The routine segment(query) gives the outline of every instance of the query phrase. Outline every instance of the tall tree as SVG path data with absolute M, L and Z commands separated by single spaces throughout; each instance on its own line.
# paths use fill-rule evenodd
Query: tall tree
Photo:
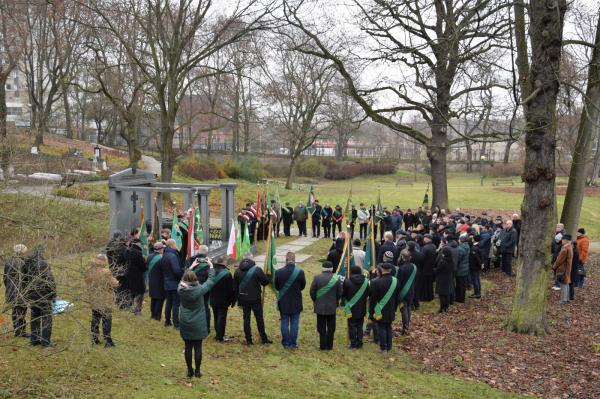
M 576 144 L 572 156 L 572 161 L 566 194 L 560 221 L 565 224 L 566 231 L 574 236 L 578 227 L 586 180 L 586 169 L 590 157 L 593 140 L 597 134 L 600 120 L 600 13 L 598 11 L 598 19 L 592 55 L 588 70 L 587 88 L 585 93 L 584 104 L 579 125 Z
M 365 117 L 363 110 L 347 93 L 346 85 L 344 80 L 338 78 L 333 81 L 332 89 L 328 93 L 325 107 L 325 111 L 331 123 L 331 137 L 336 141 L 336 160 L 343 160 L 347 155 L 348 142 L 356 135 Z
M 298 44 L 298 50 L 330 60 L 346 81 L 350 94 L 372 120 L 410 137 L 425 146 L 431 169 L 433 194 L 432 203 L 444 207 L 448 205 L 446 158 L 449 146 L 463 140 L 462 136 L 453 140 L 450 131 L 456 131 L 451 122 L 455 117 L 465 95 L 498 86 L 498 82 L 481 85 L 472 71 L 478 66 L 488 64 L 487 54 L 499 45 L 507 33 L 506 2 L 483 0 L 430 1 L 426 0 L 352 0 L 357 15 L 355 22 L 366 35 L 363 41 L 367 55 L 357 56 L 357 42 L 344 49 L 345 39 L 332 40 L 314 27 L 313 20 L 325 3 L 302 0 L 285 0 L 284 5 L 285 17 L 288 23 L 304 32 L 311 40 L 315 48 Z M 367 87 L 359 87 L 341 56 L 348 53 L 367 62 L 387 66 L 397 74 Z M 417 112 L 427 123 L 427 130 L 416 129 L 403 123 L 399 117 L 403 111 Z M 390 101 L 390 105 L 379 105 Z
M 519 243 L 520 253 L 515 295 L 512 309 L 507 325 L 513 331 L 532 334 L 544 334 L 547 330 L 547 285 L 550 266 L 549 261 L 549 246 L 542 244 L 551 242 L 552 228 L 555 208 L 555 157 L 556 139 L 555 134 L 556 104 L 559 87 L 560 66 L 564 17 L 567 7 L 566 0 L 558 0 L 552 3 L 541 0 L 531 0 L 528 8 L 530 25 L 529 34 L 531 45 L 531 67 L 526 75 L 519 75 L 529 94 L 522 102 L 526 122 L 525 129 L 525 160 L 522 178 L 525 183 L 525 193 L 521 208 L 523 221 Z M 528 58 L 527 53 L 519 52 L 520 61 Z M 518 27 L 525 33 L 525 25 Z

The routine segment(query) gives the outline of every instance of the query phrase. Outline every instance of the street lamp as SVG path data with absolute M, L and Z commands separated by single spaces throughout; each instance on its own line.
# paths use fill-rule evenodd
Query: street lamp
M 480 160 L 480 176 L 481 174 L 480 181 L 480 185 L 483 186 L 483 182 L 485 177 L 484 172 L 483 165 L 484 161 L 485 163 L 486 157 L 485 155 L 481 155 Z

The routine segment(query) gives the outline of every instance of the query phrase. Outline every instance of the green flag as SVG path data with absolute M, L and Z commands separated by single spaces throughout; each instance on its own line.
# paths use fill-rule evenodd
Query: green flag
M 274 290 L 274 285 L 275 267 L 277 263 L 276 254 L 276 242 L 275 233 L 272 228 L 272 222 L 269 225 L 269 236 L 267 241 L 265 261 L 264 266 L 265 274 L 268 276 L 272 283 L 271 285 Z
M 142 204 L 141 206 L 140 222 L 139 233 L 139 239 L 141 243 L 142 247 L 142 255 L 143 255 L 145 259 L 148 255 L 148 242 L 147 229 L 144 214 L 144 209 Z
M 199 208 L 196 208 L 194 213 L 194 217 L 195 235 L 195 239 L 197 243 L 201 245 L 204 244 L 204 239 L 202 225 L 200 216 L 200 212 Z
M 241 254 L 242 248 L 242 243 L 241 239 L 242 235 L 241 230 L 241 225 L 238 221 L 236 240 L 236 260 L 238 260 L 242 258 L 242 252 Z
M 363 266 L 363 268 L 369 270 L 375 266 L 375 258 L 376 254 L 375 247 L 375 242 L 373 232 L 374 228 L 373 223 L 373 219 L 370 219 L 368 225 L 367 230 L 367 234 L 365 256 Z
M 176 244 L 178 250 L 180 250 L 182 246 L 182 236 L 181 232 L 179 228 L 177 215 L 175 210 L 173 210 L 173 215 L 171 233 L 171 238 L 175 240 Z
M 381 201 L 381 194 L 379 189 L 378 196 L 378 200 L 377 207 L 374 214 L 374 219 L 375 223 L 379 223 L 382 220 L 384 215 L 382 206 Z
M 243 224 L 244 234 L 243 239 L 241 245 L 241 256 L 243 256 L 249 253 L 251 253 L 251 249 L 249 231 L 247 222 Z
M 315 211 L 316 207 L 314 206 L 315 198 L 314 192 L 313 190 L 313 186 L 311 185 L 310 191 L 308 195 L 308 199 L 306 205 L 307 211 L 311 214 L 313 214 Z
M 346 203 L 345 212 L 345 217 L 348 224 L 352 222 L 351 217 L 352 217 L 351 212 L 352 198 L 351 200 L 352 194 L 352 187 L 350 187 L 350 192 L 349 190 L 348 198 Z

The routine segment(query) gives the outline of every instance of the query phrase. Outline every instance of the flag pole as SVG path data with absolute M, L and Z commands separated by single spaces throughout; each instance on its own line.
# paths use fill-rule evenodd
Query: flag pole
M 269 262 L 272 262 L 272 259 L 270 259 L 271 253 L 270 254 L 271 237 L 272 221 L 270 221 L 269 224 L 268 231 L 269 233 L 265 249 L 265 255 L 264 268 L 265 273 L 268 277 L 272 278 L 271 274 L 271 269 L 269 266 Z M 262 293 L 261 300 L 263 307 L 264 305 L 265 294 L 266 288 L 263 288 Z

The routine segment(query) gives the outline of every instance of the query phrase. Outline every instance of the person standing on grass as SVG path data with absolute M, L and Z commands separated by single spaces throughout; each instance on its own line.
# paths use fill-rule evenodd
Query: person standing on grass
M 5 303 L 12 308 L 11 314 L 14 333 L 14 337 L 28 337 L 26 330 L 26 321 L 27 305 L 25 296 L 28 283 L 28 274 L 26 268 L 25 256 L 27 252 L 27 247 L 22 244 L 16 244 L 13 249 L 14 255 L 9 258 L 4 266 L 3 281 L 5 288 Z
M 414 293 L 412 303 L 412 308 L 417 311 L 420 305 L 419 300 L 422 295 L 421 290 L 423 287 L 423 262 L 424 256 L 417 248 L 418 243 L 414 241 L 409 241 L 407 245 L 407 250 L 409 251 L 411 263 L 417 267 L 417 273 L 415 278 L 414 287 Z
M 470 247 L 468 241 L 468 236 L 466 233 L 462 233 L 459 238 L 458 255 L 458 260 L 455 271 L 455 300 L 459 303 L 464 303 L 466 294 L 467 282 L 467 278 L 469 271 L 469 263 Z
M 393 265 L 397 264 L 397 260 L 399 255 L 399 251 L 398 248 L 394 242 L 394 237 L 391 231 L 386 231 L 383 236 L 385 241 L 380 247 L 378 251 L 377 258 L 377 262 L 380 263 L 383 261 L 383 256 L 386 252 L 390 252 L 393 254 L 393 258 L 391 262 Z
M 559 304 L 566 304 L 569 300 L 569 285 L 571 282 L 571 270 L 573 258 L 573 248 L 570 241 L 571 240 L 571 236 L 567 234 L 563 235 L 561 240 L 562 246 L 553 265 L 553 269 L 556 274 L 556 279 L 560 286 L 560 295 Z
M 363 329 L 364 319 L 367 313 L 367 299 L 369 295 L 369 281 L 365 275 L 363 275 L 361 266 L 355 265 L 350 268 L 350 277 L 344 280 L 343 287 L 344 312 L 347 319 L 348 327 L 348 333 L 350 342 L 349 349 L 361 349 L 363 345 Z
M 417 273 L 417 266 L 411 262 L 411 253 L 406 249 L 401 252 L 399 261 L 400 263 L 397 273 L 398 285 L 399 292 L 398 297 L 398 302 L 401 307 L 402 323 L 402 335 L 408 335 L 409 328 L 410 324 L 412 303 L 414 299 L 415 287 L 415 280 Z
M 331 238 L 331 226 L 332 220 L 333 210 L 329 204 L 325 204 L 325 205 L 322 209 L 322 225 L 324 234 L 324 238 Z
M 588 237 L 586 236 L 586 232 L 584 228 L 580 228 L 577 233 L 577 239 L 576 241 L 579 254 L 578 276 L 577 285 L 578 288 L 583 288 L 586 273 L 585 266 L 587 264 L 589 257 L 589 251 L 590 241 Z
M 148 276 L 148 289 L 151 300 L 150 306 L 151 314 L 151 318 L 160 322 L 163 308 L 163 304 L 165 299 L 164 280 L 163 274 L 161 268 L 161 262 L 165 247 L 162 241 L 159 241 L 153 244 L 153 253 L 149 255 L 147 262 Z
M 113 276 L 108 268 L 108 257 L 103 254 L 99 254 L 91 260 L 90 267 L 85 275 L 85 282 L 87 289 L 92 310 L 91 326 L 92 344 L 100 344 L 99 337 L 99 327 L 102 323 L 102 330 L 104 341 L 106 347 L 114 347 L 115 345 L 111 337 L 112 321 L 112 309 L 115 298 L 114 289 L 118 286 L 118 281 Z
M 355 265 L 360 267 L 362 268 L 364 263 L 365 257 L 365 252 L 361 247 L 361 241 L 358 239 L 354 239 L 353 242 L 352 252 Z
M 512 276 L 512 265 L 516 247 L 517 243 L 517 231 L 513 228 L 513 224 L 512 220 L 505 221 L 505 228 L 501 231 L 498 242 L 499 242 L 502 266 L 502 270 L 507 276 Z
M 204 296 L 213 286 L 215 282 L 215 274 L 212 263 L 207 259 L 210 270 L 208 280 L 203 284 L 199 284 L 195 273 L 187 270 L 178 286 L 178 293 L 181 299 L 180 316 L 180 334 L 184 341 L 185 345 L 184 355 L 187 367 L 187 375 L 189 379 L 193 375 L 198 378 L 202 375 L 200 370 L 202 358 L 202 342 L 208 335 L 206 320 L 204 301 Z M 192 350 L 194 353 L 194 360 L 195 370 L 192 366 Z M 194 263 L 199 262 L 195 259 Z
M 282 219 L 284 228 L 283 228 L 285 237 L 289 237 L 291 235 L 291 231 L 290 231 L 292 223 L 293 223 L 293 214 L 294 210 L 290 207 L 290 203 L 286 202 L 284 207 L 281 208 L 282 214 Z
M 421 250 L 422 258 L 422 272 L 419 281 L 420 286 L 417 290 L 419 295 L 418 299 L 419 301 L 428 302 L 434 300 L 434 272 L 437 256 L 437 252 L 435 244 L 433 242 L 433 238 L 431 234 L 424 234 L 423 239 L 424 245 Z
M 354 238 L 355 227 L 356 221 L 358 217 L 358 213 L 354 204 L 352 204 L 351 207 L 351 214 L 346 216 L 350 219 L 348 220 L 349 224 L 350 234 L 350 239 Z
M 468 297 L 479 299 L 481 298 L 481 285 L 480 274 L 481 270 L 484 270 L 487 256 L 486 251 L 481 246 L 480 240 L 480 236 L 476 235 L 473 238 L 473 243 L 470 250 L 469 259 L 469 271 L 471 278 L 473 286 L 474 293 Z
M 312 237 L 315 238 L 320 238 L 321 218 L 322 208 L 320 204 L 319 205 L 318 200 L 315 200 L 313 205 L 315 209 L 314 210 L 311 216 L 311 220 L 312 224 L 311 228 L 312 232 Z
M 183 273 L 180 263 L 180 257 L 177 249 L 177 245 L 174 239 L 168 239 L 166 243 L 167 247 L 160 262 L 160 266 L 164 279 L 163 287 L 165 291 L 166 304 L 165 305 L 165 326 L 172 326 L 176 329 L 179 329 L 179 310 L 180 302 L 177 289 Z
M 447 246 L 442 248 L 441 253 L 436 262 L 434 269 L 436 288 L 436 292 L 439 296 L 440 306 L 438 313 L 448 312 L 451 296 L 453 292 L 453 278 L 454 262 L 451 249 Z
M 575 298 L 575 291 L 576 283 L 578 279 L 578 270 L 580 262 L 578 248 L 576 242 L 572 241 L 571 244 L 573 251 L 573 256 L 571 265 L 571 276 L 569 286 L 569 300 L 574 302 Z
M 229 306 L 235 306 L 235 296 L 233 288 L 233 279 L 227 267 L 227 258 L 224 256 L 219 256 L 216 260 L 214 265 L 215 275 L 215 282 L 213 287 L 210 291 L 209 301 L 213 311 L 214 317 L 215 340 L 222 342 L 225 340 L 225 335 L 227 315 Z
M 307 237 L 306 226 L 306 222 L 308 218 L 308 210 L 302 202 L 298 202 L 297 206 L 294 208 L 294 212 L 293 214 L 298 226 L 299 232 L 299 236 Z
M 262 344 L 271 344 L 272 342 L 266 335 L 263 313 L 262 293 L 263 287 L 269 284 L 269 279 L 265 274 L 262 269 L 255 264 L 251 254 L 245 254 L 244 258 L 241 262 L 234 275 L 233 287 L 235 297 L 243 312 L 243 327 L 247 346 L 253 344 L 251 325 L 251 316 L 253 312 Z
M 378 334 L 378 340 L 380 347 L 378 351 L 380 353 L 392 351 L 392 323 L 395 319 L 399 290 L 398 279 L 391 274 L 394 272 L 394 266 L 388 262 L 381 264 L 381 276 L 371 281 L 371 293 L 370 312 L 376 322 Z
M 367 238 L 367 226 L 369 222 L 369 212 L 366 208 L 364 203 L 360 203 L 360 207 L 357 211 L 357 217 L 359 225 L 359 238 L 362 240 Z
M 322 273 L 314 277 L 310 290 L 310 296 L 314 303 L 314 311 L 317 316 L 317 328 L 320 338 L 320 350 L 332 350 L 336 325 L 336 310 L 339 304 L 343 294 L 343 287 L 338 275 L 333 273 L 333 264 L 326 260 L 322 265 Z
M 52 328 L 52 305 L 56 297 L 56 282 L 49 265 L 43 255 L 43 250 L 38 247 L 31 256 L 27 258 L 25 267 L 28 272 L 28 284 L 26 292 L 27 303 L 30 308 L 30 320 L 31 330 L 30 341 L 33 346 L 40 345 L 46 347 L 54 346 L 51 340 Z
M 208 257 L 208 246 L 204 245 L 200 245 L 197 254 L 193 257 L 187 260 L 188 270 L 192 271 L 196 274 L 199 284 L 202 284 L 207 281 L 209 268 L 206 261 Z M 209 304 L 209 295 L 210 294 L 206 293 L 204 299 L 205 308 L 205 312 L 207 319 L 206 325 L 208 333 L 210 334 L 211 318 L 211 314 Z M 191 265 L 195 259 L 198 259 L 198 262 L 196 262 L 196 266 L 192 268 Z
M 285 349 L 296 349 L 300 318 L 300 314 L 303 310 L 302 293 L 306 285 L 306 281 L 304 271 L 295 265 L 295 254 L 289 251 L 286 255 L 286 265 L 276 271 L 274 279 L 274 286 L 277 291 L 277 306 L 280 313 L 280 324 L 282 339 L 282 344 Z
M 127 263 L 126 277 L 128 292 L 128 304 L 130 304 L 130 310 L 136 315 L 140 315 L 142 308 L 145 290 L 144 274 L 146 271 L 146 264 L 142 252 L 142 244 L 138 239 L 134 239 L 127 250 L 125 256 Z
M 343 230 L 342 229 L 342 225 L 344 217 L 344 212 L 341 206 L 338 203 L 333 211 L 332 218 L 332 222 L 333 226 L 332 229 L 332 233 L 335 238 L 336 234 L 336 226 L 338 230 L 340 232 L 345 231 Z

